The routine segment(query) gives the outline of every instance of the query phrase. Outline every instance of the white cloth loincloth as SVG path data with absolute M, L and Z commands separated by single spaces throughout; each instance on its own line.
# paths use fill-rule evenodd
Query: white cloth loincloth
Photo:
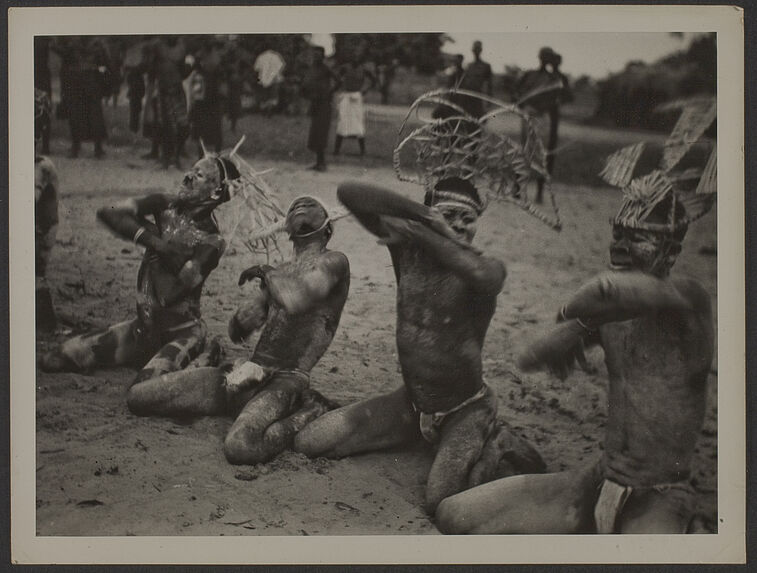
M 363 101 L 363 97 L 361 92 L 344 92 L 340 93 L 338 103 L 338 121 L 336 131 L 337 135 L 344 137 L 364 137 L 365 131 Z

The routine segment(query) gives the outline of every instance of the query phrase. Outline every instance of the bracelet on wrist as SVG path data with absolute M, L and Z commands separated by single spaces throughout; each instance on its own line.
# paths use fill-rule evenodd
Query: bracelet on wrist
M 598 329 L 589 326 L 586 322 L 583 321 L 579 318 L 575 318 L 576 322 L 589 334 L 594 334 L 597 330 Z
M 133 237 L 133 242 L 136 246 L 138 243 L 138 241 L 146 231 L 145 227 L 141 226 L 140 226 L 138 230 L 135 233 Z

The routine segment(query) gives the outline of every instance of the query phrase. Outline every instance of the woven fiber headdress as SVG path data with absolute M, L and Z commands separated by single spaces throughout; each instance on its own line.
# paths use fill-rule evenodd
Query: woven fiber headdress
M 267 262 L 276 253 L 283 259 L 276 235 L 255 238 L 261 230 L 279 222 L 283 223 L 285 215 L 276 198 L 276 194 L 262 177 L 267 172 L 258 172 L 237 153 L 245 139 L 244 135 L 230 152 L 219 154 L 235 164 L 240 174 L 240 178 L 227 180 L 230 200 L 215 211 L 222 221 L 222 233 L 229 247 L 237 239 L 254 254 L 265 254 Z M 207 152 L 203 145 L 203 151 L 206 157 L 220 157 Z
M 716 148 L 714 144 L 704 168 L 676 169 L 684 156 L 701 137 L 716 118 L 716 101 L 710 97 L 676 101 L 659 108 L 660 112 L 681 109 L 682 113 L 665 143 L 659 167 L 648 174 L 632 178 L 645 144 L 641 143 L 624 148 L 608 157 L 605 167 L 600 176 L 609 184 L 622 189 L 624 197 L 620 210 L 610 223 L 630 227 L 668 233 L 672 233 L 705 215 L 711 208 L 715 201 L 717 186 L 717 161 Z M 669 198 L 671 205 L 667 223 L 651 223 L 646 220 L 658 204 Z M 685 215 L 676 220 L 676 206 L 678 202 L 684 207 Z M 695 190 L 687 192 L 685 183 L 699 179 Z
M 551 214 L 542 212 L 528 198 L 526 192 L 529 183 L 539 178 L 549 181 L 549 177 L 545 166 L 547 153 L 537 131 L 534 120 L 515 104 L 511 105 L 475 92 L 459 89 L 444 89 L 426 93 L 415 100 L 402 123 L 393 155 L 393 164 L 399 179 L 423 185 L 427 192 L 434 194 L 435 183 L 455 177 L 472 182 L 484 196 L 483 201 L 498 200 L 514 203 L 555 230 L 562 228 L 554 196 L 547 186 Z M 488 121 L 498 116 L 515 117 L 520 120 L 523 133 L 523 143 L 517 141 L 500 130 L 495 130 Z M 492 110 L 478 118 L 471 115 L 458 103 L 461 97 L 481 100 L 493 106 Z M 429 105 L 442 105 L 452 111 L 448 117 L 428 119 L 420 116 L 419 109 Z M 407 173 L 402 167 L 401 154 L 407 146 L 414 152 L 411 169 Z M 422 125 L 411 130 L 410 119 L 413 113 Z

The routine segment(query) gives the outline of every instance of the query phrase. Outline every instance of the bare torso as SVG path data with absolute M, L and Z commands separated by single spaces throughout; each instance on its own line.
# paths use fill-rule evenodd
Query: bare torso
M 687 479 L 694 448 L 704 420 L 706 397 L 706 383 L 713 355 L 713 330 L 709 297 L 700 285 L 687 279 L 672 279 L 681 294 L 692 302 L 694 311 L 659 311 L 632 320 L 608 323 L 600 327 L 600 336 L 610 380 L 608 422 L 604 444 L 605 475 L 629 486 L 648 486 Z
M 349 289 L 349 272 L 327 296 L 305 312 L 294 314 L 287 313 L 282 306 L 271 299 L 266 322 L 251 360 L 261 365 L 281 369 L 298 369 L 308 373 L 328 348 L 336 332 Z M 301 275 L 318 266 L 321 258 L 332 252 L 324 251 L 316 254 L 304 256 L 282 264 L 277 270 L 297 275 Z
M 483 383 L 481 354 L 485 335 L 496 306 L 496 296 L 478 294 L 456 275 L 412 245 L 390 247 L 397 280 L 397 342 L 399 358 L 406 387 L 416 407 L 427 414 L 452 408 L 474 394 Z
M 163 307 L 159 302 L 173 283 L 175 276 L 160 260 L 154 251 L 146 249 L 138 276 L 139 305 L 149 309 L 154 319 L 161 326 L 168 326 L 200 316 L 200 300 L 204 281 L 194 288 L 184 297 L 168 307 Z M 152 227 L 153 231 L 166 240 L 195 249 L 200 246 L 212 246 L 222 252 L 225 245 L 215 225 L 210 218 L 201 222 L 194 221 L 187 215 L 179 213 L 174 208 L 169 208 L 156 215 L 156 225 Z M 190 252 L 187 260 L 193 257 Z

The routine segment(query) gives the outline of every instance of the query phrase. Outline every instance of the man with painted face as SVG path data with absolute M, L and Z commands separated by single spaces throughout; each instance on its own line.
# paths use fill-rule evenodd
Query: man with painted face
M 397 446 L 421 435 L 439 447 L 427 481 L 426 505 L 431 514 L 442 499 L 486 479 L 484 468 L 478 465 L 485 444 L 495 431 L 497 403 L 496 395 L 483 381 L 481 353 L 485 336 L 506 276 L 504 264 L 498 260 L 480 255 L 471 245 L 483 204 L 476 189 L 469 181 L 455 176 L 440 181 L 426 193 L 424 205 L 385 189 L 361 183 L 344 183 L 338 187 L 338 197 L 366 228 L 388 246 L 397 280 L 397 344 L 404 385 L 392 393 L 372 398 L 329 412 L 304 428 L 295 438 L 295 450 L 310 456 L 341 457 L 357 453 Z
M 557 328 L 528 347 L 519 359 L 519 366 L 527 371 L 544 365 L 564 379 L 576 359 L 583 360 L 584 346 L 598 344 L 603 348 L 609 378 L 608 417 L 601 460 L 592 467 L 552 474 L 517 476 L 496 481 L 443 500 L 437 514 L 439 528 L 446 533 L 687 533 L 694 515 L 695 493 L 689 481 L 692 458 L 705 415 L 707 380 L 713 355 L 714 337 L 710 296 L 694 279 L 668 276 L 693 215 L 660 171 L 630 184 L 621 211 L 613 221 L 613 239 L 610 246 L 610 269 L 583 285 L 559 311 Z M 691 210 L 709 199 L 699 194 Z
M 177 196 L 154 194 L 98 209 L 97 218 L 118 236 L 146 248 L 137 279 L 137 318 L 125 321 L 105 329 L 73 337 L 56 349 L 42 357 L 41 368 L 47 371 L 72 371 L 85 372 L 94 368 L 128 365 L 142 368 L 132 383 L 132 391 L 147 380 L 185 367 L 203 351 L 207 330 L 200 313 L 200 299 L 203 285 L 210 272 L 217 266 L 225 246 L 212 214 L 215 208 L 229 199 L 229 182 L 239 177 L 238 169 L 229 159 L 211 156 L 199 160 L 186 175 Z

